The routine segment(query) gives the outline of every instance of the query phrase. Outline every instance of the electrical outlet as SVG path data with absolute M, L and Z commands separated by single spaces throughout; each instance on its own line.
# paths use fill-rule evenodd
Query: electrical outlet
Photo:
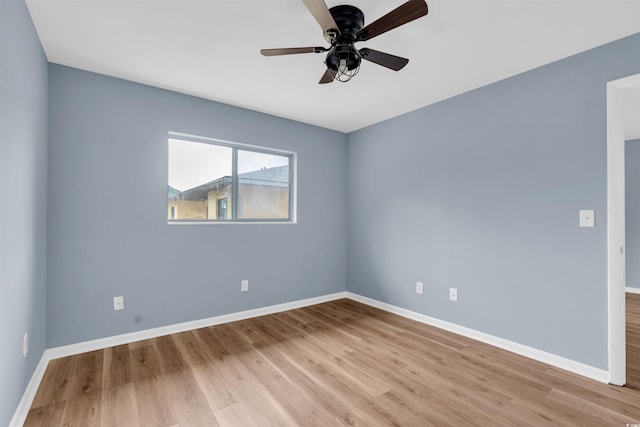
M 456 288 L 450 288 L 449 293 L 449 297 L 450 301 L 457 302 L 458 298 L 458 292 Z
M 123 310 L 124 308 L 124 301 L 123 296 L 116 296 L 118 297 L 114 297 L 113 300 L 114 310 Z
M 242 280 L 241 283 L 241 292 L 247 292 L 249 288 L 249 281 L 247 280 Z
M 27 356 L 29 347 L 28 342 L 28 333 L 25 333 L 23 337 L 23 357 L 25 357 Z
M 416 282 L 416 293 L 419 294 L 423 294 L 423 283 L 421 282 Z

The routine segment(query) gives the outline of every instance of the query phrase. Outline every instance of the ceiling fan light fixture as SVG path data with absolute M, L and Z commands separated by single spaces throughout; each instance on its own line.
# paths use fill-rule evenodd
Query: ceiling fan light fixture
M 335 75 L 334 80 L 342 82 L 346 82 L 350 80 L 357 74 L 360 68 L 359 62 L 355 68 L 349 69 L 347 65 L 347 60 L 342 59 L 339 66 L 336 74 Z
M 329 52 L 325 61 L 328 68 L 336 72 L 333 79 L 341 82 L 347 82 L 357 74 L 360 68 L 361 60 L 361 56 L 357 49 L 352 44 L 339 44 Z
M 428 13 L 428 7 L 425 0 L 408 0 L 385 15 L 366 26 L 363 12 L 355 6 L 347 5 L 338 5 L 329 9 L 324 0 L 302 0 L 305 5 L 323 30 L 325 40 L 332 45 L 328 48 L 318 47 L 284 48 L 274 49 L 262 49 L 261 53 L 265 56 L 287 55 L 302 53 L 313 53 L 328 52 L 325 62 L 327 68 L 318 83 L 325 84 L 337 80 L 343 82 L 349 81 L 358 73 L 362 59 L 382 66 L 392 70 L 398 71 L 408 64 L 408 59 L 367 48 L 355 49 L 355 43 L 369 40 L 379 35 L 408 23 L 423 16 Z

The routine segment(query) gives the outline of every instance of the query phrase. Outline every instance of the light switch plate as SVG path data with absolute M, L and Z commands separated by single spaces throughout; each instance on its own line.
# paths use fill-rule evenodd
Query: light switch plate
M 580 210 L 579 213 L 579 226 L 585 228 L 590 228 L 595 227 L 595 211 L 593 210 Z

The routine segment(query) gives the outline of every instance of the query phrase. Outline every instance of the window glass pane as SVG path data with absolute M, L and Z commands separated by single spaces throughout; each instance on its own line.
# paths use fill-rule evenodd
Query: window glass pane
M 169 139 L 169 155 L 168 216 L 170 220 L 222 220 L 232 219 L 231 205 L 232 189 L 232 148 L 224 146 L 181 140 Z
M 293 185 L 291 174 L 295 153 L 285 153 L 266 148 L 252 147 L 230 142 L 205 139 L 181 139 L 170 137 L 168 141 L 168 206 L 167 216 L 169 221 L 191 220 L 196 222 L 207 221 L 213 222 L 246 220 L 255 221 L 290 221 L 296 214 L 291 212 L 293 201 L 292 191 Z
M 289 181 L 290 157 L 286 156 L 242 150 L 238 150 L 237 155 L 238 167 L 238 197 L 237 206 L 239 219 L 289 219 Z

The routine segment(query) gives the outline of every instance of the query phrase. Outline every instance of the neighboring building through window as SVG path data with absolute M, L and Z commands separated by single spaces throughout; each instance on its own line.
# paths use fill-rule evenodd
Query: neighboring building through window
M 169 160 L 168 219 L 176 222 L 185 221 L 209 221 L 213 222 L 246 221 L 292 221 L 294 217 L 293 198 L 293 164 L 295 153 L 207 139 L 179 137 L 171 135 L 169 139 Z
M 222 198 L 217 200 L 217 219 L 220 220 L 228 219 L 228 199 L 226 198 Z

